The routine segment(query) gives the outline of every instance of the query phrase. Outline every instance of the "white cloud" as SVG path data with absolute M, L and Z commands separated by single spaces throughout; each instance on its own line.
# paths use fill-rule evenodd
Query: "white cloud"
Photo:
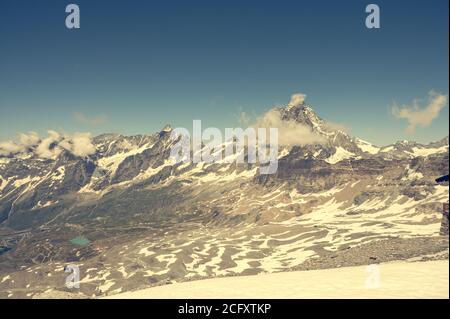
M 303 105 L 305 101 L 306 97 L 306 95 L 302 93 L 296 93 L 292 95 L 289 103 L 288 106 L 295 107 L 301 105 Z
M 29 147 L 35 145 L 39 142 L 40 139 L 38 134 L 35 132 L 30 132 L 26 133 L 20 133 L 19 136 L 19 140 L 22 145 L 26 147 Z
M 0 156 L 8 156 L 11 154 L 19 153 L 27 151 L 31 147 L 37 144 L 40 140 L 38 134 L 34 132 L 30 132 L 28 133 L 23 133 L 19 134 L 19 143 L 12 141 L 6 141 L 0 142 Z
M 11 154 L 17 153 L 23 151 L 23 146 L 16 143 L 12 141 L 3 141 L 5 142 L 0 142 L 0 156 L 8 156 Z
M 95 146 L 92 144 L 91 133 L 86 133 L 62 134 L 49 129 L 47 137 L 41 139 L 37 133 L 33 132 L 19 134 L 19 142 L 10 141 L 0 142 L 0 156 L 9 156 L 30 151 L 36 156 L 40 158 L 50 159 L 54 159 L 65 150 L 75 155 L 76 156 L 83 157 L 94 154 L 96 151 Z
M 88 116 L 84 114 L 79 112 L 75 112 L 73 115 L 76 121 L 80 122 L 79 123 L 91 125 L 98 125 L 106 123 L 108 120 L 107 116 L 106 115 L 102 115 Z
M 328 121 L 324 121 L 324 124 L 323 124 L 326 129 L 330 131 L 341 131 L 345 133 L 349 133 L 350 132 L 350 128 L 346 125 L 341 123 L 337 123 Z
M 61 137 L 59 133 L 55 131 L 49 130 L 48 132 L 49 136 L 41 141 L 37 147 L 35 151 L 35 153 L 38 157 L 42 158 L 51 159 L 56 158 L 61 152 L 62 151 L 58 144 L 60 141 Z
M 325 138 L 313 132 L 308 126 L 298 123 L 294 121 L 288 121 L 282 120 L 280 111 L 277 109 L 271 109 L 262 116 L 256 120 L 256 123 L 252 126 L 256 128 L 278 128 L 279 144 L 285 146 L 298 145 L 317 144 L 321 144 L 325 142 Z
M 438 93 L 434 91 L 430 91 L 428 98 L 428 104 L 424 108 L 420 108 L 419 102 L 417 99 L 413 101 L 411 105 L 407 105 L 399 106 L 395 104 L 391 107 L 391 111 L 393 115 L 397 118 L 402 119 L 406 119 L 408 123 L 405 131 L 409 134 L 413 134 L 417 126 L 426 127 L 430 125 L 434 119 L 438 117 L 441 110 L 447 105 L 448 101 L 448 96 Z
M 85 156 L 93 154 L 96 152 L 95 146 L 92 144 L 91 139 L 91 134 L 89 133 L 75 133 L 71 136 L 70 140 L 72 148 L 66 149 L 71 152 L 76 156 L 84 157 Z

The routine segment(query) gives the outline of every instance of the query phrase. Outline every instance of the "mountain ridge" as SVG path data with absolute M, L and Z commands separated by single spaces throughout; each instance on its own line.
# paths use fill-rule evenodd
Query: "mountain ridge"
M 436 185 L 434 178 L 448 173 L 448 137 L 427 145 L 411 142 L 379 147 L 344 133 L 333 133 L 312 109 L 283 108 L 285 122 L 298 121 L 329 137 L 324 144 L 281 146 L 276 174 L 261 175 L 257 164 L 219 162 L 215 163 L 176 163 L 169 157 L 173 143 L 167 126 L 152 135 L 125 136 L 118 134 L 103 134 L 91 139 L 96 151 L 86 156 L 75 156 L 73 144 L 63 145 L 54 158 L 40 158 L 36 156 L 0 157 L 0 279 L 0 295 L 26 297 L 18 287 L 32 284 L 31 295 L 42 293 L 50 288 L 64 291 L 62 276 L 64 264 L 71 263 L 83 264 L 82 292 L 88 296 L 105 295 L 172 281 L 206 277 L 281 271 L 314 263 L 314 257 L 333 266 L 334 254 L 341 255 L 349 247 L 369 247 L 367 254 L 375 254 L 371 243 L 398 238 L 408 243 L 402 256 L 413 257 L 424 255 L 439 234 L 441 202 L 448 199 L 448 187 Z M 71 240 L 82 236 L 88 244 L 78 246 Z M 438 253 L 445 243 L 440 241 L 433 251 Z

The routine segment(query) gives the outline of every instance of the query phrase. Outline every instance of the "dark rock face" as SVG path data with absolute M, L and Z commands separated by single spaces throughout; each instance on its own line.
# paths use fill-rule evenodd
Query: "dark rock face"
M 443 206 L 443 213 L 441 225 L 440 234 L 446 236 L 450 235 L 449 234 L 449 205 L 448 203 L 444 203 Z
M 96 166 L 94 162 L 90 160 L 78 160 L 65 165 L 65 173 L 64 178 L 60 187 L 60 193 L 62 194 L 67 193 L 73 191 L 77 191 L 86 184 L 90 182 L 92 176 L 96 168 Z
M 171 142 L 170 137 L 170 132 L 168 128 L 165 129 L 168 131 L 162 131 L 151 137 L 143 139 L 144 143 L 148 143 L 148 148 L 144 149 L 140 152 L 126 157 L 119 165 L 113 176 L 111 178 L 111 183 L 115 184 L 131 180 L 141 173 L 147 171 L 150 167 L 155 169 L 164 164 L 165 161 L 169 159 Z M 142 146 L 142 141 L 138 145 Z
M 4 246 L 0 246 L 0 255 L 4 253 L 5 253 L 11 249 L 11 248 Z

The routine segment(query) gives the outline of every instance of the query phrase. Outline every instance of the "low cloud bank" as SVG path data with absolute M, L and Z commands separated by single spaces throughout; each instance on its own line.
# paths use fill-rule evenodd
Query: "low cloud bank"
M 0 156 L 10 156 L 21 153 L 32 153 L 39 158 L 50 159 L 54 159 L 65 150 L 76 156 L 83 157 L 94 154 L 96 152 L 96 148 L 92 143 L 92 138 L 90 133 L 61 134 L 49 129 L 47 137 L 41 138 L 36 132 L 20 133 L 18 141 L 8 141 L 0 142 Z

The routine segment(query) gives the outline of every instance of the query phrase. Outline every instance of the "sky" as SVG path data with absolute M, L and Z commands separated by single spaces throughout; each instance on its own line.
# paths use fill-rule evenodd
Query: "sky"
M 221 128 L 242 126 L 237 119 L 240 112 L 258 115 L 277 105 L 287 104 L 292 94 L 299 92 L 308 95 L 306 100 L 322 118 L 345 125 L 350 133 L 378 145 L 385 145 L 405 139 L 426 143 L 448 136 L 448 105 L 445 101 L 449 84 L 448 0 L 416 1 L 311 0 L 307 1 L 177 0 L 152 1 L 136 0 L 123 1 L 101 0 L 0 0 L 0 140 L 11 139 L 21 132 L 33 131 L 43 134 L 50 129 L 70 133 L 74 132 L 144 134 L 156 132 L 166 125 L 190 128 L 194 119 L 200 119 L 205 127 L 212 126 Z M 367 29 L 365 7 L 370 3 L 375 3 L 381 8 L 381 29 Z M 81 29 L 67 29 L 65 8 L 70 2 L 79 5 L 81 13 Z

